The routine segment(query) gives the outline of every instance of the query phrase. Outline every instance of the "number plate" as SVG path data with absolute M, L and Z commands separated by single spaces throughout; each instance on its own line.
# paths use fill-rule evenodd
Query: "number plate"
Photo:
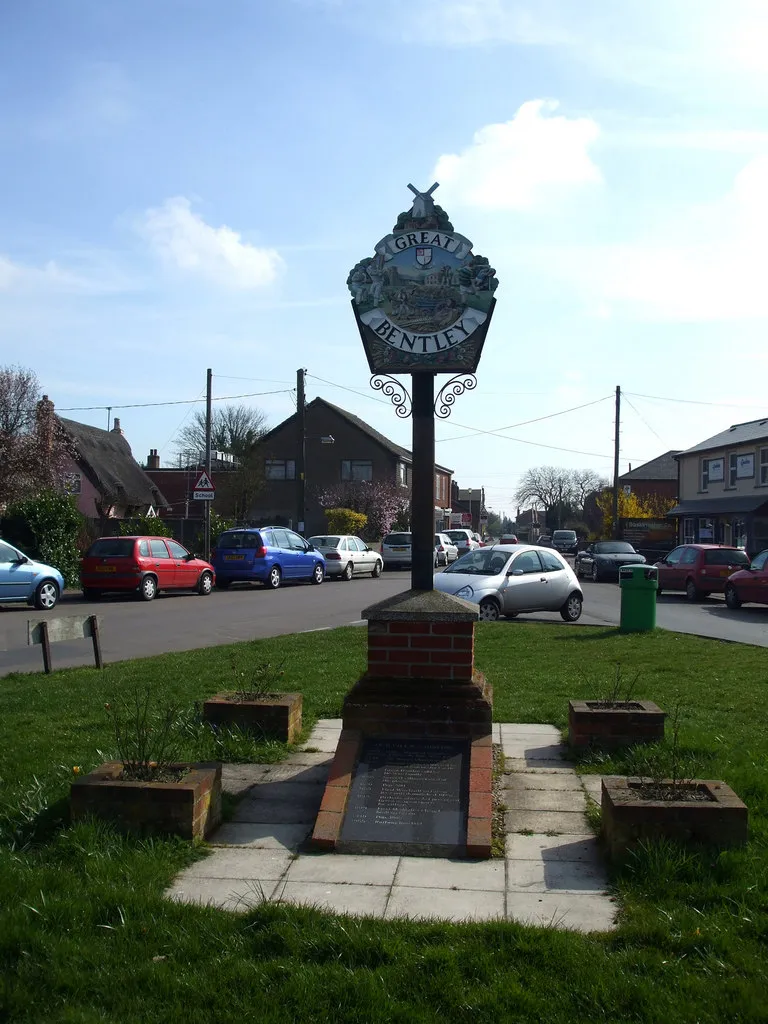
M 112 573 L 116 572 L 116 567 L 112 565 L 101 565 L 95 567 L 97 572 L 106 573 Z
M 244 555 L 241 554 L 237 555 L 233 555 L 224 555 L 224 561 L 244 560 Z

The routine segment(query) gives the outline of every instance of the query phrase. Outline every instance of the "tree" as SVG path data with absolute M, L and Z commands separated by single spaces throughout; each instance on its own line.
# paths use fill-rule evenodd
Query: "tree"
M 591 470 L 571 470 L 550 466 L 531 468 L 525 472 L 514 495 L 515 501 L 522 507 L 540 507 L 545 510 L 548 525 L 560 527 L 565 520 L 578 518 L 582 515 L 587 497 L 597 489 L 606 486 L 606 480 Z
M 571 475 L 574 503 L 579 512 L 583 513 L 588 496 L 594 492 L 599 491 L 608 486 L 608 480 L 593 470 L 585 469 L 572 471 Z
M 266 414 L 255 408 L 241 404 L 213 408 L 211 420 L 211 446 L 213 450 L 229 453 L 239 459 L 243 459 L 249 455 L 268 428 Z M 176 436 L 174 443 L 178 454 L 190 462 L 200 460 L 206 448 L 205 415 L 204 411 L 197 411 L 191 422 L 184 426 Z
M 323 509 L 332 509 L 345 508 L 364 514 L 368 519 L 362 538 L 369 540 L 378 540 L 395 526 L 406 528 L 410 520 L 410 492 L 392 483 L 384 481 L 353 481 L 342 483 L 319 492 L 317 496 L 319 503 Z
M 216 492 L 217 508 L 225 515 L 239 522 L 248 519 L 256 497 L 262 491 L 265 482 L 264 459 L 263 455 L 257 447 L 241 457 L 239 462 L 234 468 L 218 473 L 216 477 Z
M 34 371 L 18 366 L 0 366 L 0 436 L 18 437 L 31 431 L 35 423 L 36 406 L 40 396 L 40 387 L 38 379 Z
M 618 518 L 637 519 L 649 519 L 664 518 L 666 514 L 676 503 L 674 499 L 665 498 L 655 495 L 643 499 L 634 493 L 627 494 L 621 489 L 618 494 Z M 602 535 L 610 538 L 613 534 L 613 488 L 605 487 L 596 498 L 596 504 L 602 515 Z

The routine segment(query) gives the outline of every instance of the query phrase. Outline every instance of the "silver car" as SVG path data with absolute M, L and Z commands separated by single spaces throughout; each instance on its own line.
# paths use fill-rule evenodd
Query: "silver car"
M 456 560 L 459 556 L 458 548 L 445 533 L 436 533 L 434 538 L 435 544 L 435 569 L 442 565 L 447 566 Z
M 356 575 L 370 575 L 376 578 L 380 576 L 383 568 L 383 560 L 381 555 L 367 545 L 359 537 L 348 535 L 318 535 L 309 538 L 309 543 L 324 556 L 326 576 L 338 578 L 349 581 Z
M 412 533 L 408 531 L 392 532 L 383 537 L 381 551 L 385 567 L 389 569 L 400 568 L 411 568 L 412 562 Z
M 522 612 L 558 611 L 565 621 L 576 622 L 582 613 L 583 594 L 573 571 L 561 555 L 552 549 L 523 545 L 495 545 L 476 549 L 464 555 L 434 578 L 435 589 L 479 604 L 479 619 L 486 621 L 497 621 L 501 616 L 514 617 Z

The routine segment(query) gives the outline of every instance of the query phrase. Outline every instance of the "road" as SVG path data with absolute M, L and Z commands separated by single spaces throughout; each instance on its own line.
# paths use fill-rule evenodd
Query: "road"
M 32 615 L 57 616 L 99 614 L 104 661 L 110 662 L 174 651 L 187 650 L 307 630 L 327 628 L 359 622 L 362 609 L 409 587 L 409 572 L 387 572 L 380 579 L 360 578 L 347 583 L 326 581 L 322 586 L 286 585 L 274 592 L 258 586 L 215 592 L 207 599 L 194 594 L 161 595 L 149 604 L 130 596 L 106 598 L 97 602 L 84 602 L 79 593 L 67 594 L 51 613 L 36 613 L 24 605 L 0 605 L 0 676 L 17 671 L 39 671 L 42 666 L 41 649 L 26 647 L 27 620 Z M 657 602 L 657 625 L 664 629 L 768 647 L 768 606 L 750 606 L 734 611 L 727 609 L 722 598 L 714 597 L 693 605 L 682 595 L 663 595 Z M 614 626 L 619 623 L 620 593 L 617 584 L 582 581 L 585 598 L 580 624 Z M 52 650 L 54 668 L 93 664 L 90 641 L 54 643 Z M 561 621 L 558 613 L 538 613 L 520 616 L 517 621 Z M 499 628 L 512 627 L 515 622 L 502 620 Z

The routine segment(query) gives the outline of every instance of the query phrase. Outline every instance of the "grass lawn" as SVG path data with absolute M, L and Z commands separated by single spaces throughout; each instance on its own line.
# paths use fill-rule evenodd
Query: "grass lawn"
M 244 915 L 165 902 L 161 893 L 177 871 L 202 852 L 190 844 L 170 839 L 128 839 L 99 824 L 68 825 L 66 798 L 73 765 L 85 772 L 117 752 L 104 705 L 139 683 L 184 708 L 185 755 L 274 761 L 285 753 L 280 744 L 254 745 L 234 738 L 219 749 L 195 719 L 194 703 L 232 684 L 232 657 L 282 667 L 281 688 L 304 694 L 305 724 L 339 714 L 343 695 L 365 667 L 365 631 L 349 628 L 158 657 L 94 669 L 0 677 L 0 1021 L 212 1024 L 219 1021 L 302 1022 L 588 1022 L 732 1022 L 768 1020 L 768 657 L 765 650 L 658 631 L 651 635 L 622 636 L 612 629 L 509 623 L 477 625 L 476 662 L 494 684 L 496 720 L 566 725 L 568 698 L 597 698 L 610 691 L 618 662 L 626 679 L 640 672 L 633 696 L 653 700 L 669 711 L 681 700 L 680 746 L 686 774 L 723 779 L 746 801 L 750 812 L 750 843 L 746 849 L 719 853 L 651 845 L 611 871 L 622 909 L 620 929 L 611 935 L 587 936 L 504 923 L 469 925 L 372 921 L 328 917 L 311 910 L 266 903 Z M 584 761 L 583 770 L 633 774 L 643 763 L 631 754 Z

